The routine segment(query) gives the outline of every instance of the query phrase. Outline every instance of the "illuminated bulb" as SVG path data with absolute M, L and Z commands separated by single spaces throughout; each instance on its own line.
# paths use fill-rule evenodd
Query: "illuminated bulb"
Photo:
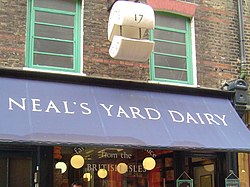
M 83 176 L 83 179 L 87 179 L 87 181 L 90 181 L 92 177 L 93 176 L 89 173 L 85 173 Z
M 103 178 L 107 177 L 107 173 L 108 174 L 106 169 L 99 169 L 97 173 L 100 178 L 105 179 Z
M 128 171 L 128 167 L 127 164 L 123 163 L 119 163 L 117 166 L 117 171 L 121 174 L 123 174 L 127 172 Z
M 149 170 L 151 170 L 155 168 L 156 164 L 155 160 L 151 157 L 146 157 L 143 161 L 143 165 L 144 169 Z
M 57 162 L 55 166 L 56 169 L 61 169 L 61 173 L 65 173 L 65 172 L 67 169 L 67 165 L 63 162 Z
M 71 158 L 70 162 L 73 168 L 74 167 L 76 169 L 77 169 L 81 168 L 84 164 L 84 158 L 80 155 L 75 155 Z

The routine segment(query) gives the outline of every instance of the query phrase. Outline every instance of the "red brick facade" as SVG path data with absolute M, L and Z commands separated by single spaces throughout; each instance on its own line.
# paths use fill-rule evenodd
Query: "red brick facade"
M 148 3 L 158 10 L 164 10 L 186 15 L 190 17 L 194 16 L 196 46 L 197 72 L 198 85 L 204 87 L 219 88 L 222 82 L 234 79 L 239 76 L 240 64 L 240 52 L 237 1 L 229 0 L 194 0 L 178 1 L 170 0 L 166 1 L 158 0 L 148 0 Z M 149 80 L 149 62 L 135 62 L 115 60 L 109 56 L 108 51 L 110 44 L 107 38 L 107 26 L 109 13 L 106 7 L 106 0 L 84 0 L 83 41 L 83 72 L 88 76 L 93 76 L 113 78 L 126 79 L 145 81 Z M 26 18 L 27 0 L 13 1 L 0 0 L 0 58 L 0 67 L 5 68 L 21 68 L 25 66 L 25 52 Z M 246 0 L 244 4 L 244 15 L 246 47 L 247 62 L 249 61 L 250 51 L 250 15 L 249 7 L 250 1 Z M 247 65 L 247 70 L 249 75 L 249 69 Z
M 172 0 L 167 0 L 163 1 L 159 0 L 147 0 L 147 2 L 153 9 L 158 10 L 168 11 L 171 12 L 176 13 L 187 16 L 192 17 L 194 16 L 197 5 L 195 4 L 194 4 L 183 2 Z

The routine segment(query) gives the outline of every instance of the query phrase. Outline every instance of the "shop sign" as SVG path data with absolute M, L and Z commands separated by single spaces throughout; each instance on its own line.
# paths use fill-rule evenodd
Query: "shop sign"
M 193 187 L 193 180 L 192 179 L 190 180 L 177 180 L 177 184 L 176 187 Z
M 240 183 L 239 179 L 225 179 L 225 186 L 228 187 L 240 187 Z
M 231 169 L 230 171 L 230 174 L 228 176 L 225 180 L 225 187 L 240 187 L 240 183 L 239 179 L 234 173 Z
M 32 110 L 28 112 L 37 113 L 47 113 L 71 115 L 83 115 L 81 116 L 96 115 L 97 114 L 93 114 L 94 109 L 90 107 L 91 103 L 86 102 L 82 102 L 78 103 L 74 101 L 61 101 L 57 102 L 52 100 L 43 103 L 42 99 L 38 98 L 33 98 L 29 99 L 25 97 L 21 98 L 15 98 L 9 97 L 7 102 L 9 103 L 7 107 L 9 111 L 25 111 L 29 109 Z M 145 120 L 145 119 L 157 121 L 157 120 L 161 120 L 162 116 L 161 112 L 155 108 L 149 107 L 145 107 L 141 108 L 133 106 L 129 106 L 126 108 L 120 105 L 114 106 L 116 105 L 100 103 L 97 106 L 98 111 L 101 111 L 102 114 L 111 118 L 116 118 L 120 119 L 122 118 L 140 119 Z M 180 123 L 201 125 L 205 125 L 205 124 L 222 126 L 227 127 L 228 125 L 225 114 L 222 115 L 209 113 L 198 113 L 192 114 L 188 112 L 182 112 L 175 110 L 167 110 L 167 113 L 172 122 L 176 123 Z
M 85 84 L 71 84 L 49 81 L 27 80 L 11 78 L 1 78 L 0 107 L 0 111 L 2 118 L 0 120 L 0 137 L 2 141 L 10 142 L 35 142 L 41 144 L 45 144 L 97 145 L 114 146 L 119 145 L 148 147 L 153 148 L 167 148 L 230 150 L 250 150 L 250 144 L 249 132 L 245 125 L 239 117 L 227 98 L 219 98 L 163 92 L 109 87 Z M 109 158 L 128 157 L 131 155 L 109 154 L 103 153 L 103 157 Z M 151 157 L 155 159 L 155 155 L 151 150 L 147 150 Z M 215 141 L 210 141 L 212 135 Z M 81 153 L 81 149 L 75 151 Z

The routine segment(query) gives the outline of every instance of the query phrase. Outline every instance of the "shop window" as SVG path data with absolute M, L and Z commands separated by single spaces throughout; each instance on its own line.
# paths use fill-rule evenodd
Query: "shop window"
M 155 29 L 150 32 L 150 37 L 155 43 L 155 47 L 150 59 L 150 77 L 152 81 L 185 84 L 194 84 L 194 75 L 192 53 L 192 48 L 191 25 L 191 18 L 177 15 L 163 12 L 155 12 L 156 24 Z
M 55 163 L 54 174 L 54 187 L 60 187 L 69 186 L 74 182 L 82 182 L 84 187 L 94 187 L 98 186 L 113 187 L 146 187 L 163 186 L 163 182 L 167 186 L 174 187 L 174 177 L 173 152 L 165 150 L 128 149 L 118 148 L 92 147 L 62 147 L 58 150 L 58 146 L 54 151 L 54 159 Z
M 28 10 L 27 35 L 26 66 L 32 68 L 46 70 L 51 70 L 80 73 L 80 61 L 81 29 L 81 4 L 80 0 L 70 0 L 72 1 L 64 0 L 28 0 Z

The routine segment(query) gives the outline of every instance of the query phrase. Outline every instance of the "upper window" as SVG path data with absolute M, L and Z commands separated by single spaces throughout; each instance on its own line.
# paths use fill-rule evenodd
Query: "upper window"
M 191 30 L 191 22 L 190 18 L 172 14 L 160 12 L 155 13 L 156 20 L 156 24 L 155 29 L 151 31 L 150 36 L 151 40 L 155 41 L 155 47 L 150 59 L 150 72 L 151 80 L 169 82 L 184 84 L 193 84 L 193 76 L 192 53 Z
M 80 62 L 81 28 L 81 4 L 80 0 L 29 0 L 29 7 L 27 29 L 27 45 L 26 64 L 28 67 L 46 70 L 53 70 L 71 72 L 80 72 Z

